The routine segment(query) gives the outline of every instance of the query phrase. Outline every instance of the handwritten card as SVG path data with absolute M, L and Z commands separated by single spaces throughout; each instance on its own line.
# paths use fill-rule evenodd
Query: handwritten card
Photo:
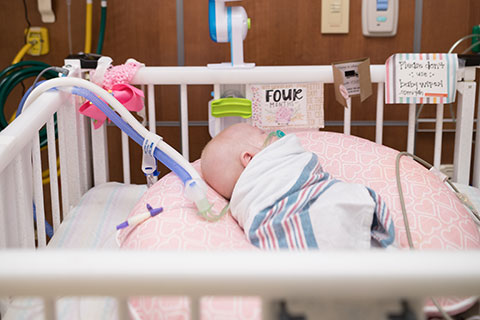
M 347 100 L 352 97 L 359 96 L 362 102 L 372 94 L 372 89 L 370 73 L 370 62 L 369 58 L 361 58 L 353 60 L 333 63 L 332 68 L 334 80 L 335 96 L 337 101 L 345 107 L 348 105 Z M 342 94 L 342 90 L 346 90 L 346 94 Z M 349 97 L 345 98 L 345 96 Z
M 323 88 L 323 83 L 301 83 L 299 84 L 255 84 L 247 85 L 246 90 L 247 99 L 252 100 L 252 116 L 251 120 L 252 124 L 265 130 L 274 130 L 287 127 L 295 129 L 306 128 L 324 128 L 324 120 L 323 103 L 324 99 Z
M 456 54 L 425 54 L 396 54 L 389 57 L 386 62 L 386 72 L 385 99 L 386 103 L 403 103 L 407 104 L 414 103 L 450 103 L 455 101 L 456 93 L 456 71 L 458 68 L 458 60 Z

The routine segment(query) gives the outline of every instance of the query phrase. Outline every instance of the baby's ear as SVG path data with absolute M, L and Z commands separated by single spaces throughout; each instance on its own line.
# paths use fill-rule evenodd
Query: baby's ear
M 254 155 L 251 153 L 246 151 L 241 153 L 240 158 L 241 163 L 244 168 L 246 167 L 253 157 Z

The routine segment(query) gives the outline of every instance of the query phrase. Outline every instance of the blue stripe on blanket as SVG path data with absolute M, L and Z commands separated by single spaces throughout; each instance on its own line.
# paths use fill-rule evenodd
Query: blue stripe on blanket
M 253 222 L 249 231 L 249 240 L 256 246 L 262 248 L 276 249 L 283 248 L 318 248 L 310 218 L 309 209 L 312 204 L 332 185 L 339 180 L 329 180 L 329 174 L 323 171 L 319 164 L 317 155 L 312 153 L 312 157 L 309 162 L 305 167 L 294 185 L 273 205 L 264 209 L 255 217 Z M 294 209 L 295 214 L 288 214 Z M 296 230 L 296 232 L 289 232 L 289 229 Z M 329 181 L 323 185 L 321 183 Z M 262 243 L 261 236 L 264 241 Z
M 312 204 L 316 202 L 319 197 L 334 184 L 341 181 L 336 179 L 331 179 L 329 174 L 323 171 L 319 164 L 317 155 L 313 153 L 311 158 L 292 187 L 272 205 L 266 208 L 256 215 L 248 233 L 251 243 L 260 248 L 269 249 L 295 248 L 295 249 L 318 248 L 310 217 L 309 210 Z M 377 241 L 380 246 L 387 247 L 393 243 L 395 236 L 393 223 L 387 207 L 381 197 L 370 188 L 366 187 L 375 204 L 371 233 L 373 241 Z
M 387 247 L 392 244 L 393 244 L 395 237 L 394 225 L 388 209 L 385 203 L 381 197 L 374 191 L 370 188 L 366 187 L 370 195 L 375 203 L 375 207 L 374 211 L 373 220 L 371 228 L 372 239 L 378 242 L 381 247 Z

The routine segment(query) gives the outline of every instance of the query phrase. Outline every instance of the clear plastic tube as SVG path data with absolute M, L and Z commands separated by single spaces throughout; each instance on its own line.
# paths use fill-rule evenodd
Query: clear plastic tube
M 73 87 L 71 92 L 73 94 L 81 96 L 93 103 L 96 106 L 116 125 L 139 145 L 143 145 L 144 138 L 122 119 L 104 102 L 95 95 L 86 89 L 77 87 Z M 171 170 L 177 174 L 184 184 L 188 181 L 192 179 L 191 175 L 183 168 L 176 163 L 173 159 L 160 150 L 161 149 L 156 148 L 154 152 L 155 158 L 163 163 Z
M 141 145 L 149 131 L 139 123 L 121 103 L 105 90 L 95 84 L 79 78 L 64 77 L 49 80 L 42 83 L 32 91 L 25 102 L 24 109 L 33 101 L 44 92 L 53 88 L 60 88 L 69 87 L 68 91 L 72 93 L 83 95 L 98 107 L 118 126 L 134 140 Z M 154 156 L 172 170 L 184 183 L 187 198 L 195 202 L 199 214 L 206 219 L 210 221 L 215 221 L 221 218 L 228 211 L 228 206 L 224 208 L 220 214 L 216 215 L 210 211 L 212 207 L 208 201 L 206 195 L 206 184 L 194 168 L 183 156 L 170 146 L 161 140 L 158 144 L 154 152 Z M 107 105 L 109 105 L 118 113 L 116 113 Z

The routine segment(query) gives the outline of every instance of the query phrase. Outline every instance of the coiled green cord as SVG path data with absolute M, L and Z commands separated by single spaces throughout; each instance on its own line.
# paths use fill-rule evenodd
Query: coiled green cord
M 5 114 L 5 104 L 9 95 L 16 86 L 28 78 L 35 77 L 46 68 L 51 66 L 43 62 L 35 61 L 22 61 L 13 65 L 9 66 L 0 72 L 0 131 L 4 129 L 8 124 L 7 116 Z M 46 130 L 42 129 L 40 133 L 41 142 L 41 146 L 46 145 Z M 50 70 L 43 75 L 47 79 L 57 77 L 57 72 Z

